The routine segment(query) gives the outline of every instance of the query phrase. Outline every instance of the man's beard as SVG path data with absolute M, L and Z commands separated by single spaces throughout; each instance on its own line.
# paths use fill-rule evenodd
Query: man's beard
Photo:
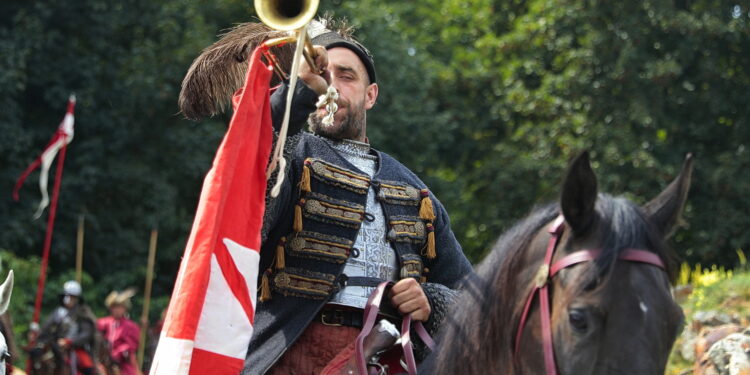
M 349 105 L 347 113 L 339 125 L 335 125 L 327 126 L 322 123 L 323 116 L 317 111 L 312 113 L 309 118 L 310 130 L 317 135 L 336 140 L 350 139 L 355 140 L 361 138 L 364 127 L 365 119 L 365 113 L 363 105 Z M 346 103 L 340 103 L 341 106 Z

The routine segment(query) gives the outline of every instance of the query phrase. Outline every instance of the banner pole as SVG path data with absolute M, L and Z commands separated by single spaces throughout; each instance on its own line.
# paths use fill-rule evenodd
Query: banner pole
M 76 251 L 76 280 L 79 284 L 82 282 L 83 254 L 84 232 L 84 215 L 80 213 L 78 220 L 77 242 Z
M 148 323 L 153 275 L 158 234 L 158 229 L 152 229 L 151 233 L 148 258 L 146 280 L 144 295 L 144 300 L 142 312 L 140 320 L 141 328 L 141 332 L 138 349 L 137 358 L 138 368 L 142 369 L 144 359 L 145 345 L 148 327 Z
M 54 221 L 56 213 L 62 176 L 63 168 L 67 145 L 63 145 L 60 151 L 58 160 L 55 180 L 48 218 L 47 226 L 38 282 L 35 304 L 32 322 L 38 323 L 46 280 L 46 275 L 54 225 Z

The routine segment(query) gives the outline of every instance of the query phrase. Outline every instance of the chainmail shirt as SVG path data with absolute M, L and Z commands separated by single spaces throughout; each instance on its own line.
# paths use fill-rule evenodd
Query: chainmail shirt
M 376 198 L 376 192 L 371 185 L 367 194 L 366 212 L 366 219 L 363 221 L 353 248 L 353 254 L 348 258 L 343 272 L 348 276 L 361 276 L 378 278 L 384 280 L 395 281 L 398 268 L 398 263 L 395 251 L 386 239 L 386 231 L 385 218 L 380 203 Z M 348 140 L 337 142 L 329 141 L 333 148 L 337 150 L 345 159 L 372 178 L 377 168 L 377 157 L 370 153 L 370 146 L 364 143 Z M 335 294 L 329 303 L 360 308 L 364 308 L 368 298 L 375 288 L 358 286 L 347 286 Z

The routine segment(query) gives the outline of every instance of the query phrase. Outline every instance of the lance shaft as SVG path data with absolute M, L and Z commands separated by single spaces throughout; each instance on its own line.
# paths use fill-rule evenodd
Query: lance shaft
M 145 344 L 148 326 L 148 317 L 149 313 L 153 274 L 158 233 L 158 229 L 153 229 L 151 232 L 147 267 L 146 282 L 144 294 L 144 303 L 140 321 L 141 325 L 141 333 L 139 343 L 137 356 L 138 368 L 142 368 L 145 350 Z
M 55 180 L 48 218 L 47 226 L 39 277 L 33 317 L 32 322 L 39 323 L 39 318 L 46 279 L 46 275 L 54 224 L 56 213 L 60 187 L 62 178 L 63 166 L 65 158 L 67 145 L 63 144 L 60 150 L 59 157 L 57 164 L 56 175 Z
M 84 215 L 80 213 L 78 223 L 77 241 L 76 252 L 76 279 L 80 284 L 82 281 L 83 252 L 84 232 Z
M 57 164 L 55 180 L 48 218 L 47 226 L 39 277 L 32 323 L 38 323 L 40 314 L 41 306 L 46 280 L 46 275 L 55 218 L 58 200 L 67 145 L 64 143 L 60 150 L 59 157 Z M 31 358 L 29 357 L 26 364 L 26 372 L 31 373 Z M 33 347 L 35 339 L 30 343 L 30 347 Z

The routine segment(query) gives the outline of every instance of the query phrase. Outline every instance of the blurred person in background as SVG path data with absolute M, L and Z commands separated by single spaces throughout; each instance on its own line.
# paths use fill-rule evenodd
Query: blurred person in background
M 65 283 L 62 292 L 59 297 L 60 304 L 47 319 L 42 326 L 37 339 L 38 344 L 49 344 L 55 354 L 58 369 L 64 366 L 71 368 L 73 373 L 77 372 L 84 375 L 95 375 L 92 351 L 95 341 L 95 323 L 96 319 L 90 309 L 84 302 L 81 285 L 77 281 L 71 280 Z
M 140 328 L 136 323 L 128 318 L 128 312 L 131 307 L 131 303 L 130 299 L 135 293 L 135 289 L 128 289 L 122 292 L 112 291 L 105 300 L 105 304 L 110 312 L 109 316 L 102 318 L 97 321 L 97 328 L 108 344 L 109 352 L 110 357 L 114 365 L 118 367 L 120 375 L 138 375 L 136 358 L 140 335 Z

